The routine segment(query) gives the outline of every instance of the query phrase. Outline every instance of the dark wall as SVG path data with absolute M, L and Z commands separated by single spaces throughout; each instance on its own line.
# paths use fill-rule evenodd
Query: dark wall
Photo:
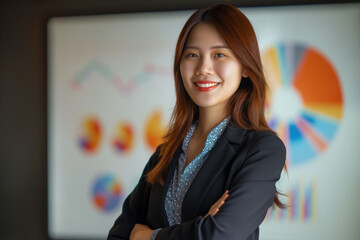
M 36 9 L 29 3 L 13 3 L 2 3 L 1 10 L 0 55 L 0 165 L 0 239 L 45 239 L 46 233 L 46 96 L 45 61 L 44 56 L 46 52 L 41 19 L 37 15 Z
M 190 0 L 181 0 L 177 1 L 161 0 L 146 1 L 140 0 L 125 1 L 115 0 L 98 1 L 94 0 L 62 0 L 0 1 L 0 194 L 0 240 L 17 239 L 38 240 L 47 239 L 47 167 L 47 117 L 46 44 L 46 22 L 49 17 L 56 16 L 114 13 L 144 11 L 157 11 L 193 9 L 205 5 L 222 1 Z M 238 7 L 263 6 L 270 4 L 268 0 L 258 1 L 231 1 Z M 315 3 L 311 1 L 271 1 L 271 5 L 283 5 L 289 2 L 293 4 L 304 4 Z M 325 3 L 330 1 L 314 1 L 317 3 Z

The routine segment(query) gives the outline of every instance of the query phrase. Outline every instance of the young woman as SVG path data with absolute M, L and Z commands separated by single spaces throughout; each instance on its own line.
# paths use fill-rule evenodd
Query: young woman
M 253 29 L 248 19 L 235 7 L 224 4 L 197 10 L 189 19 L 180 33 L 176 47 L 174 67 L 175 85 L 177 98 L 169 129 L 163 144 L 159 146 L 148 162 L 137 186 L 124 202 L 122 213 L 108 234 L 108 240 L 123 239 L 138 240 L 142 239 L 171 240 L 212 239 L 221 240 L 242 239 L 250 240 L 259 239 L 259 226 L 263 220 L 269 207 L 274 204 L 283 207 L 279 200 L 275 185 L 279 178 L 285 162 L 285 148 L 281 140 L 271 131 L 264 118 L 264 109 L 265 95 L 267 87 L 262 68 L 257 40 Z

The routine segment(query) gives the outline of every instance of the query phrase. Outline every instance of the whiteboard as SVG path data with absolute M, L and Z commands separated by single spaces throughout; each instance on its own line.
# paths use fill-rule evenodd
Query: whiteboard
M 192 11 L 179 11 L 52 18 L 48 23 L 48 184 L 49 235 L 54 239 L 67 238 L 95 238 L 104 239 L 119 214 L 125 197 L 131 192 L 138 181 L 144 167 L 165 130 L 175 102 L 172 68 L 175 45 L 179 32 Z M 357 105 L 360 101 L 360 68 L 360 30 L 359 26 L 360 4 L 337 5 L 273 7 L 242 9 L 254 26 L 263 58 L 264 68 L 271 90 L 267 112 L 268 121 L 287 145 L 288 151 L 287 159 L 288 173 L 283 173 L 278 187 L 288 195 L 287 200 L 292 206 L 283 212 L 272 208 L 260 228 L 260 239 L 359 239 L 360 206 L 356 204 L 360 196 L 358 189 L 360 162 L 360 149 L 358 145 L 360 111 Z

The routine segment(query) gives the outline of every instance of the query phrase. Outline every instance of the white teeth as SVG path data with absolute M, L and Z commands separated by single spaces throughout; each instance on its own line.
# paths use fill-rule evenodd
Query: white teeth
M 216 83 L 202 84 L 196 83 L 196 85 L 200 87 L 207 88 L 215 86 L 219 84 L 220 83 Z

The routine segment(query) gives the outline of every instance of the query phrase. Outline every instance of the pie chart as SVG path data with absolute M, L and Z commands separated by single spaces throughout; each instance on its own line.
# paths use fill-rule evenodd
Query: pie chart
M 312 46 L 289 42 L 291 43 L 281 43 L 263 50 L 262 58 L 265 75 L 269 85 L 269 92 L 266 102 L 266 117 L 271 128 L 278 133 L 279 137 L 283 140 L 287 148 L 287 165 L 295 165 L 307 163 L 315 159 L 317 155 L 327 150 L 335 136 L 342 119 L 343 113 L 343 97 L 341 83 L 334 67 L 328 59 L 322 53 Z
M 133 128 L 131 124 L 126 122 L 119 122 L 117 126 L 115 135 L 113 138 L 113 145 L 116 151 L 120 153 L 128 153 L 132 150 L 134 143 L 134 132 Z
M 94 183 L 92 189 L 92 201 L 96 208 L 107 212 L 111 211 L 117 207 L 121 201 L 123 194 L 123 188 L 121 184 L 113 175 L 107 174 L 97 178 Z
M 146 142 L 148 146 L 153 151 L 155 151 L 158 145 L 160 145 L 163 141 L 163 136 L 164 136 L 166 132 L 166 128 L 164 127 L 163 120 L 163 115 L 161 111 L 159 110 L 154 110 L 149 116 L 146 121 L 145 124 L 145 130 L 144 137 Z
M 80 148 L 84 151 L 83 152 L 92 154 L 93 153 L 98 149 L 101 142 L 102 130 L 99 119 L 97 117 L 93 116 L 88 116 L 83 120 L 82 125 L 82 129 L 78 140 Z

